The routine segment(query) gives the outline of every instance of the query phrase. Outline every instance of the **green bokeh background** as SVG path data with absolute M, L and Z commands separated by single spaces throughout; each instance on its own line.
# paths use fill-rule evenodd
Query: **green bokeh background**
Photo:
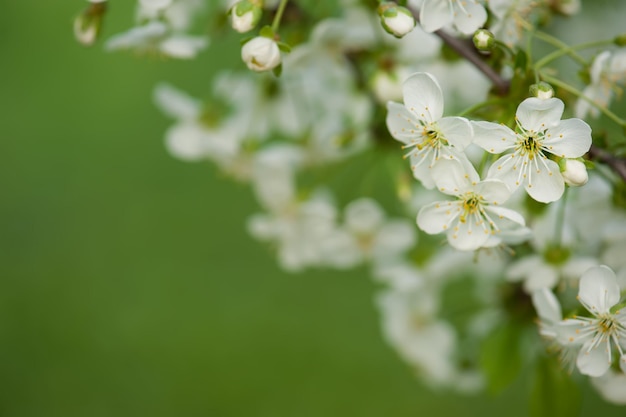
M 197 60 L 190 62 L 138 58 L 128 54 L 105 54 L 100 46 L 87 50 L 73 42 L 71 20 L 85 1 L 10 0 L 3 2 L 0 17 L 0 190 L 0 416 L 20 417 L 137 416 L 214 416 L 218 417 L 484 415 L 526 416 L 524 380 L 497 396 L 471 398 L 427 391 L 382 339 L 373 300 L 376 289 L 364 269 L 346 273 L 320 271 L 291 275 L 281 272 L 267 249 L 247 236 L 244 221 L 257 207 L 249 190 L 221 177 L 210 165 L 182 163 L 168 156 L 161 142 L 169 121 L 151 104 L 152 87 L 162 79 L 199 95 L 209 91 L 210 77 L 219 67 L 240 66 L 237 50 L 215 44 Z M 106 25 L 106 36 L 131 26 L 133 1 L 114 1 Z M 601 404 L 594 392 L 585 392 L 583 416 L 591 410 L 606 417 L 623 415 L 623 409 Z

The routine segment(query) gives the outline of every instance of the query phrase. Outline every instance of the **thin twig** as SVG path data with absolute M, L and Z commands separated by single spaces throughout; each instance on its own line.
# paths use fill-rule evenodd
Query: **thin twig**
M 443 42 L 472 64 L 480 71 L 491 81 L 495 88 L 496 92 L 499 96 L 506 96 L 509 90 L 510 82 L 503 77 L 488 64 L 476 50 L 471 41 L 460 39 L 449 34 L 442 30 L 439 30 L 434 32 Z
M 592 159 L 597 160 L 604 163 L 610 167 L 622 180 L 626 181 L 626 159 L 618 157 L 605 150 L 598 147 L 594 145 L 592 145 L 589 151 L 589 155 Z

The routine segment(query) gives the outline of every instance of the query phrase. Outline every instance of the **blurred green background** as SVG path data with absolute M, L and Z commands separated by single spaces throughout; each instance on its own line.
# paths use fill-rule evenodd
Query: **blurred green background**
M 211 73 L 228 65 L 241 67 L 237 50 L 220 47 L 218 41 L 195 62 L 179 62 L 105 53 L 100 45 L 88 50 L 73 42 L 71 20 L 86 3 L 79 0 L 48 1 L 12 0 L 3 2 L 0 18 L 0 171 L 0 416 L 119 416 L 344 416 L 489 415 L 526 416 L 523 380 L 497 397 L 460 397 L 427 391 L 382 339 L 373 300 L 376 289 L 364 269 L 346 273 L 321 271 L 288 276 L 278 268 L 268 250 L 247 235 L 244 221 L 257 207 L 249 190 L 224 179 L 209 165 L 182 163 L 168 156 L 163 146 L 163 133 L 170 122 L 151 104 L 152 87 L 161 79 L 199 95 L 209 91 Z M 133 1 L 112 1 L 105 37 L 132 26 Z M 622 415 L 624 410 L 601 404 L 593 392 L 585 392 L 583 416 L 590 410 L 608 417 Z

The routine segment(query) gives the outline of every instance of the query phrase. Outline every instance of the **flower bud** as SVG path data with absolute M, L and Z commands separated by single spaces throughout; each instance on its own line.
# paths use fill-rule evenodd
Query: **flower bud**
M 578 13 L 581 7 L 581 3 L 580 0 L 553 0 L 551 5 L 554 10 L 559 13 L 569 16 Z
M 272 39 L 262 36 L 257 36 L 243 45 L 241 53 L 242 59 L 251 70 L 259 72 L 269 71 L 275 68 L 281 64 L 281 57 L 280 50 L 276 42 Z
M 413 30 L 416 24 L 415 19 L 411 11 L 404 7 L 400 6 L 393 2 L 382 2 L 378 9 L 378 13 L 381 19 L 381 23 L 384 29 L 389 33 L 398 38 L 401 38 Z
M 494 49 L 496 44 L 495 40 L 495 36 L 489 31 L 485 29 L 477 29 L 473 36 L 473 42 L 475 46 L 479 51 L 484 52 L 489 52 Z
M 543 82 L 539 82 L 538 84 L 534 84 L 530 86 L 529 90 L 531 96 L 536 97 L 542 100 L 552 98 L 554 95 L 554 91 L 550 84 Z
M 238 33 L 246 33 L 253 29 L 259 22 L 262 16 L 262 5 L 260 0 L 243 0 L 236 3 L 231 9 L 230 13 L 232 26 Z
M 562 165 L 562 170 L 561 174 L 566 184 L 570 186 L 581 186 L 587 183 L 588 179 L 588 175 L 586 167 L 584 163 L 576 159 L 565 159 L 565 161 Z
M 103 19 L 107 6 L 106 0 L 90 0 L 90 4 L 74 21 L 74 34 L 77 41 L 86 46 L 90 46 L 94 44 L 100 33 Z

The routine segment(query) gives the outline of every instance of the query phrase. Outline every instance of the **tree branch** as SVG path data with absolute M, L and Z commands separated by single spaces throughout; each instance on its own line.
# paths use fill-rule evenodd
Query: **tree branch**
M 626 159 L 618 157 L 605 150 L 592 145 L 589 151 L 589 156 L 593 159 L 604 163 L 610 167 L 622 180 L 626 182 Z
M 433 33 L 437 36 L 452 49 L 472 64 L 488 78 L 492 83 L 496 91 L 499 96 L 506 96 L 509 90 L 510 82 L 503 77 L 489 65 L 477 51 L 471 41 L 460 39 L 449 34 L 442 30 L 438 30 Z

